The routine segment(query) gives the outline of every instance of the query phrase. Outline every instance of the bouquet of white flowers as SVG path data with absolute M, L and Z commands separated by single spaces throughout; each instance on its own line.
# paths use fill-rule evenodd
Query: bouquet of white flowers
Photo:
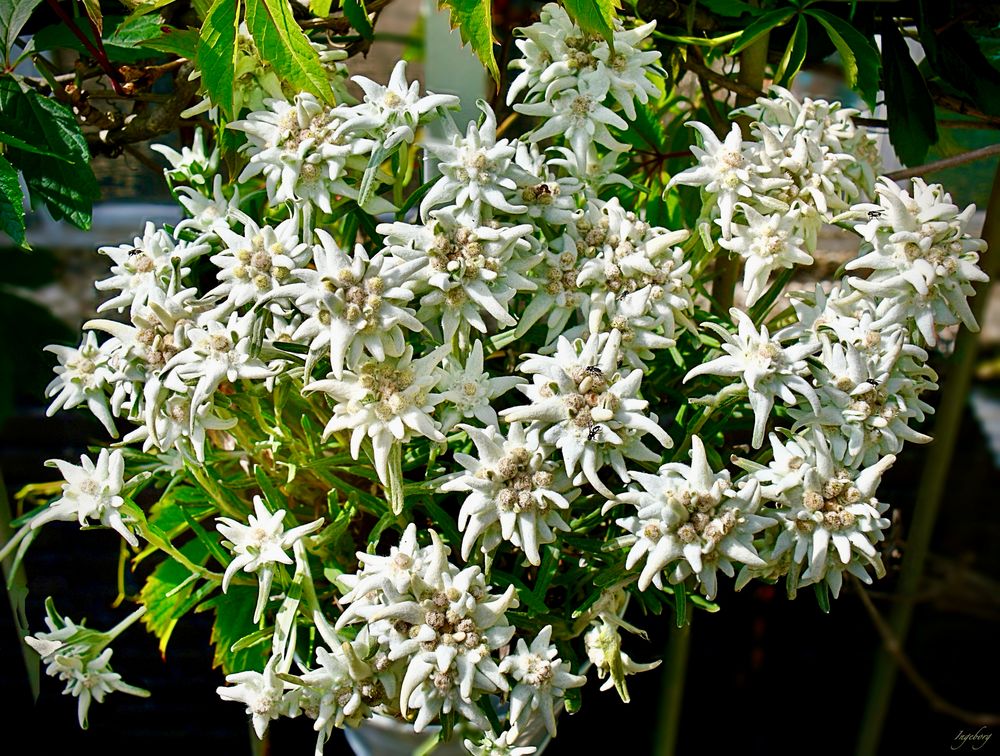
M 615 30 L 612 42 L 584 33 L 559 6 L 549 4 L 521 36 L 509 102 L 531 128 L 516 135 L 481 101 L 482 119 L 462 132 L 450 120 L 456 97 L 420 93 L 399 62 L 386 86 L 357 76 L 362 102 L 347 95 L 344 65 L 327 61 L 341 103 L 330 107 L 308 93 L 286 99 L 249 76 L 239 97 L 253 110 L 224 128 L 242 141 L 243 171 L 224 182 L 217 152 L 163 150 L 184 220 L 173 228 L 147 227 L 132 245 L 105 248 L 112 274 L 96 286 L 112 295 L 100 308 L 118 317 L 88 321 L 80 348 L 58 347 L 50 413 L 85 405 L 118 440 L 78 465 L 53 459 L 66 481 L 61 496 L 28 513 L 4 552 L 22 555 L 37 528 L 56 519 L 118 530 L 146 570 L 136 612 L 109 633 L 97 633 L 49 611 L 49 630 L 26 639 L 79 700 L 82 725 L 90 703 L 115 690 L 140 695 L 110 670 L 108 643 L 135 618 L 166 641 L 174 624 L 196 608 L 214 610 L 216 657 L 228 676 L 219 696 L 245 705 L 259 737 L 276 717 L 314 719 L 319 752 L 334 727 L 353 727 L 374 714 L 465 733 L 472 753 L 529 753 L 519 736 L 536 720 L 553 736 L 559 709 L 576 710 L 586 674 L 596 674 L 626 697 L 625 676 L 651 668 L 622 652 L 621 631 L 643 634 L 624 614 L 630 599 L 647 614 L 713 607 L 720 579 L 785 581 L 790 597 L 804 585 L 837 596 L 847 573 L 867 583 L 884 572 L 878 546 L 890 524 L 876 488 L 906 441 L 927 442 L 918 425 L 931 409 L 922 396 L 937 385 L 927 357 L 943 326 L 977 327 L 967 303 L 984 243 L 967 232 L 974 207 L 960 210 L 942 188 L 916 179 L 905 189 L 881 177 L 874 141 L 840 104 L 799 98 L 779 86 L 742 112 L 753 124 L 723 137 L 697 121 L 696 164 L 669 184 L 701 187 L 701 215 L 691 230 L 660 227 L 626 198 L 641 196 L 621 170 L 630 122 L 664 96 L 649 24 Z M 834 285 L 789 291 L 795 269 L 812 264 L 822 225 L 857 234 L 861 252 Z M 743 265 L 744 306 L 727 309 L 710 285 L 714 261 L 728 255 Z M 440 119 L 450 136 L 426 147 L 441 174 L 421 184 L 416 175 L 419 130 Z

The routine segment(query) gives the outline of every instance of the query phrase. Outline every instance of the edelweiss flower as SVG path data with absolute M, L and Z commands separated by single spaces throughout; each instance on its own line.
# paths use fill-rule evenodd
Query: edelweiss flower
M 437 387 L 446 406 L 441 415 L 441 430 L 445 434 L 462 419 L 474 417 L 487 426 L 499 424 L 498 417 L 490 402 L 525 380 L 515 376 L 492 377 L 483 370 L 484 354 L 482 341 L 476 340 L 464 366 L 451 354 L 445 357 Z
M 458 452 L 454 459 L 465 469 L 440 486 L 441 491 L 470 492 L 459 514 L 459 527 L 463 532 L 462 557 L 467 560 L 476 541 L 482 538 L 481 552 L 489 555 L 503 539 L 523 550 L 529 563 L 540 565 L 539 546 L 556 540 L 555 530 L 570 531 L 558 510 L 566 511 L 579 493 L 555 462 L 546 461 L 547 454 L 539 445 L 537 434 L 526 436 L 520 423 L 514 422 L 506 440 L 494 425 L 481 430 L 464 424 L 457 426 L 467 433 L 476 445 L 479 459 Z
M 671 463 L 662 466 L 656 475 L 634 471 L 629 474 L 637 484 L 617 498 L 636 507 L 637 515 L 616 521 L 632 534 L 632 545 L 626 561 L 626 568 L 631 569 L 643 558 L 645 563 L 638 582 L 641 591 L 652 583 L 662 589 L 662 572 L 676 563 L 670 582 L 680 582 L 691 574 L 695 575 L 709 600 L 715 597 L 717 590 L 717 569 L 730 577 L 734 575 L 733 561 L 758 567 L 765 565 L 753 545 L 754 534 L 774 524 L 773 520 L 755 515 L 759 498 L 755 485 L 746 486 L 739 494 L 732 488 L 728 471 L 713 473 L 708 463 L 702 441 L 696 435 L 692 439 L 691 464 Z
M 74 465 L 59 459 L 48 460 L 45 465 L 57 467 L 65 480 L 62 486 L 62 496 L 51 502 L 47 508 L 30 521 L 33 530 L 53 520 L 66 521 L 77 520 L 82 527 L 90 526 L 90 518 L 99 519 L 101 525 L 114 529 L 133 547 L 138 547 L 138 539 L 130 530 L 120 509 L 124 502 L 121 493 L 124 486 L 124 461 L 121 449 L 111 451 L 104 447 L 99 453 L 96 464 L 85 455 L 80 458 L 80 465 Z
M 482 694 L 509 690 L 492 653 L 510 642 L 514 632 L 506 617 L 506 610 L 518 606 L 513 584 L 501 595 L 491 594 L 478 566 L 460 570 L 446 560 L 448 552 L 435 532 L 431 531 L 432 546 L 416 550 L 415 527 L 411 525 L 404 536 L 405 544 L 389 558 L 380 558 L 377 565 L 367 558 L 363 571 L 343 581 L 353 587 L 340 603 L 355 602 L 338 623 L 338 627 L 364 619 L 370 637 L 375 639 L 390 661 L 405 660 L 406 669 L 400 686 L 399 707 L 403 716 L 416 710 L 414 729 L 419 733 L 438 715 L 456 711 L 485 730 L 486 721 L 473 702 Z
M 186 267 L 192 260 L 210 251 L 209 244 L 180 242 L 176 244 L 164 230 L 155 228 L 153 222 L 146 222 L 143 237 L 135 237 L 133 244 L 99 248 L 99 252 L 108 256 L 114 263 L 111 268 L 112 277 L 94 283 L 99 291 L 120 290 L 120 294 L 98 306 L 98 312 L 115 309 L 121 312 L 129 305 L 132 313 L 146 303 L 156 290 L 166 291 L 172 278 L 188 276 L 190 268 Z
M 756 182 L 754 174 L 756 167 L 744 141 L 738 124 L 734 124 L 724 141 L 720 142 L 710 127 L 698 122 L 686 123 L 702 135 L 703 147 L 694 145 L 690 148 L 700 164 L 672 177 L 666 189 L 678 184 L 704 187 L 707 193 L 717 195 L 716 201 L 720 214 L 719 223 L 722 229 L 724 238 L 730 238 L 732 221 L 736 204 L 741 198 L 748 199 L 753 197 Z
M 170 164 L 170 168 L 164 170 L 164 174 L 169 181 L 175 182 L 182 181 L 198 186 L 207 187 L 209 179 L 213 175 L 218 176 L 218 171 L 220 152 L 217 145 L 210 153 L 206 152 L 204 141 L 204 134 L 201 127 L 196 127 L 191 147 L 182 146 L 180 153 L 165 144 L 151 144 L 150 148 L 164 156 Z
M 762 498 L 776 503 L 776 508 L 767 512 L 780 521 L 782 529 L 767 559 L 771 563 L 790 551 L 793 563 L 809 565 L 801 577 L 805 584 L 826 580 L 835 598 L 839 593 L 845 569 L 866 583 L 872 582 L 865 568 L 871 564 L 880 578 L 885 572 L 874 544 L 883 539 L 883 532 L 891 523 L 882 516 L 888 506 L 873 497 L 883 474 L 893 463 L 896 457 L 889 455 L 863 470 L 845 470 L 834 461 L 822 433 L 815 432 L 812 441 L 801 435 L 783 443 L 775 434 L 770 435 L 774 458 L 768 466 L 752 474 L 761 484 Z
M 522 637 L 518 639 L 516 650 L 501 661 L 500 670 L 511 677 L 515 683 L 511 692 L 509 721 L 517 727 L 523 727 L 535 711 L 541 715 L 550 736 L 556 737 L 555 711 L 557 705 L 565 695 L 567 689 L 583 686 L 586 682 L 586 676 L 572 674 L 563 668 L 565 662 L 558 658 L 558 651 L 551 643 L 552 626 L 547 624 L 538 634 L 529 647 Z
M 50 632 L 40 632 L 24 638 L 25 643 L 38 653 L 46 667 L 46 674 L 66 682 L 64 693 L 78 698 L 78 719 L 81 729 L 87 729 L 89 708 L 92 702 L 103 703 L 106 694 L 118 691 L 144 698 L 150 696 L 149 691 L 124 683 L 119 675 L 110 669 L 110 661 L 113 651 L 106 645 L 143 614 L 144 606 L 106 633 L 91 630 L 58 614 L 50 597 L 46 602 L 46 622 Z
M 322 647 L 316 649 L 317 669 L 306 671 L 300 676 L 303 686 L 295 691 L 300 694 L 299 705 L 315 718 L 314 728 L 318 733 L 317 752 L 321 753 L 334 728 L 355 727 L 372 714 L 372 708 L 384 703 L 388 692 L 382 680 L 390 684 L 395 679 L 390 675 L 380 675 L 365 659 L 370 651 L 366 633 L 362 633 L 357 641 L 343 643 L 330 651 Z
M 231 223 L 237 216 L 240 202 L 239 187 L 234 187 L 232 197 L 227 198 L 223 190 L 222 174 L 216 174 L 213 185 L 211 198 L 193 188 L 184 186 L 176 188 L 177 200 L 185 209 L 189 217 L 182 220 L 174 227 L 174 236 L 178 237 L 186 230 L 196 231 L 204 237 L 216 235 L 220 228 L 229 229 Z
M 250 314 L 242 318 L 234 311 L 226 324 L 208 319 L 203 325 L 191 327 L 185 333 L 190 346 L 174 355 L 163 368 L 163 380 L 149 380 L 146 385 L 147 425 L 152 423 L 154 413 L 164 401 L 163 388 L 182 394 L 190 392 L 190 421 L 193 427 L 195 414 L 224 381 L 234 382 L 240 379 L 260 380 L 275 373 L 258 358 L 251 356 L 250 330 L 254 319 Z
M 238 571 L 258 573 L 259 592 L 253 622 L 259 622 L 268 597 L 275 570 L 275 563 L 293 564 L 293 560 L 285 553 L 296 541 L 320 528 L 323 522 L 322 518 L 286 531 L 283 523 L 286 513 L 285 509 L 270 513 L 259 495 L 253 498 L 254 514 L 248 516 L 249 525 L 245 525 L 228 517 L 219 517 L 217 527 L 234 555 L 225 572 L 222 585 L 223 593 L 227 591 L 233 577 Z
M 429 190 L 420 204 L 421 217 L 427 219 L 432 208 L 451 202 L 457 207 L 459 219 L 464 223 L 478 225 L 483 217 L 483 206 L 514 214 L 526 212 L 526 206 L 511 204 L 504 194 L 536 183 L 533 177 L 515 163 L 516 143 L 511 143 L 506 139 L 496 140 L 496 117 L 487 103 L 481 99 L 477 104 L 484 114 L 483 123 L 478 127 L 470 121 L 464 138 L 457 132 L 450 137 L 448 144 L 428 145 L 428 149 L 439 161 L 438 168 L 443 175 Z
M 388 485 L 388 455 L 393 443 L 405 443 L 415 434 L 437 441 L 445 440 L 433 418 L 434 407 L 442 401 L 441 394 L 431 393 L 437 381 L 435 368 L 452 347 L 446 344 L 421 358 L 413 360 L 413 347 L 408 345 L 401 356 L 380 362 L 370 361 L 362 364 L 356 372 L 345 372 L 342 379 L 331 378 L 312 382 L 303 387 L 303 391 L 322 391 L 337 401 L 331 418 L 323 432 L 324 440 L 336 431 L 351 429 L 351 455 L 357 460 L 362 442 L 366 436 L 371 439 L 376 470 L 383 485 Z
M 362 156 L 370 152 L 375 144 L 371 140 L 343 135 L 344 122 L 310 93 L 299 93 L 291 103 L 282 99 L 264 100 L 265 109 L 256 109 L 243 120 L 231 122 L 228 127 L 247 133 L 248 142 L 242 149 L 249 157 L 248 163 L 238 179 L 241 183 L 259 174 L 264 174 L 269 202 L 273 205 L 288 201 L 311 202 L 327 213 L 332 212 L 331 198 L 338 194 L 357 198 L 356 192 L 342 180 L 349 163 L 362 172 L 367 162 Z
M 884 177 L 876 189 L 881 204 L 856 206 L 857 211 L 869 211 L 869 222 L 854 228 L 874 247 L 872 251 L 846 264 L 847 270 L 874 269 L 867 279 L 849 277 L 850 285 L 863 292 L 892 300 L 891 317 L 898 321 L 912 320 L 924 340 L 931 345 L 936 344 L 938 327 L 961 323 L 974 332 L 979 328 L 966 300 L 974 293 L 973 282 L 986 282 L 989 278 L 977 265 L 980 252 L 985 249 L 985 241 L 968 235 L 967 228 L 975 209 L 973 204 L 960 212 L 940 185 L 928 185 L 918 178 L 912 179 L 913 197 Z
M 247 215 L 239 212 L 235 215 L 245 227 L 242 234 L 220 226 L 217 230 L 223 246 L 222 252 L 211 257 L 210 261 L 220 269 L 217 277 L 220 282 L 207 296 L 226 298 L 219 310 L 226 314 L 249 303 L 259 303 L 273 298 L 276 289 L 295 280 L 300 270 L 308 261 L 311 255 L 311 247 L 299 241 L 298 232 L 299 221 L 295 215 L 276 226 L 260 226 Z
M 658 425 L 656 416 L 643 414 L 649 403 L 637 397 L 643 370 L 636 369 L 623 376 L 617 372 L 621 339 L 619 331 L 608 334 L 594 334 L 584 343 L 578 339 L 574 344 L 563 337 L 559 338 L 554 356 L 529 355 L 520 368 L 521 372 L 533 375 L 533 384 L 517 386 L 532 404 L 506 409 L 499 414 L 508 422 L 533 421 L 530 430 L 541 432 L 543 441 L 555 445 L 562 453 L 567 475 L 572 476 L 580 467 L 580 473 L 572 481 L 578 485 L 585 479 L 599 492 L 610 498 L 614 495 L 599 478 L 598 471 L 609 463 L 623 482 L 628 480 L 625 458 L 641 461 L 659 461 L 659 457 L 639 441 L 642 435 L 650 434 L 666 447 L 673 445 L 669 435 Z
M 759 333 L 749 315 L 733 307 L 729 315 L 739 323 L 736 335 L 717 324 L 709 322 L 704 324 L 719 335 L 723 342 L 720 346 L 726 354 L 695 367 L 686 374 L 684 383 L 699 375 L 709 374 L 740 378 L 747 387 L 749 399 L 755 418 L 752 446 L 758 449 L 763 441 L 766 424 L 776 397 L 780 397 L 788 405 L 796 404 L 795 392 L 806 398 L 815 412 L 820 412 L 816 392 L 803 376 L 807 369 L 805 358 L 818 350 L 818 342 L 799 343 L 783 347 L 778 340 L 769 336 L 766 326 L 761 326 Z
M 577 207 L 575 198 L 583 189 L 582 183 L 574 177 L 568 176 L 556 178 L 546 158 L 539 150 L 536 144 L 517 144 L 515 159 L 516 164 L 530 174 L 536 179 L 536 183 L 525 187 L 514 197 L 526 206 L 526 217 L 544 221 L 555 226 L 566 225 L 572 220 Z
M 423 327 L 406 304 L 414 295 L 405 285 L 422 266 L 424 261 L 397 261 L 388 259 L 380 252 L 370 259 L 362 244 L 355 245 L 353 257 L 343 251 L 325 230 L 315 229 L 321 244 L 313 247 L 314 269 L 301 269 L 296 273 L 301 282 L 289 284 L 275 290 L 274 297 L 294 298 L 295 307 L 306 316 L 292 336 L 291 341 L 310 345 L 305 374 L 310 375 L 317 359 L 328 351 L 333 377 L 341 379 L 345 364 L 352 369 L 358 368 L 365 352 L 380 362 L 387 356 L 400 357 L 405 347 L 403 328 L 419 332 Z
M 719 239 L 720 246 L 741 256 L 745 261 L 743 287 L 746 293 L 746 304 L 749 308 L 765 293 L 770 277 L 775 270 L 792 268 L 795 264 L 811 265 L 814 259 L 803 246 L 804 242 L 797 234 L 800 216 L 796 210 L 764 216 L 748 205 L 740 203 L 739 207 L 748 222 L 747 226 L 733 224 L 731 239 Z
M 514 105 L 514 110 L 525 115 L 544 118 L 542 124 L 530 133 L 529 141 L 536 142 L 556 136 L 564 137 L 579 160 L 585 160 L 595 142 L 614 152 L 625 152 L 629 146 L 616 140 L 608 129 L 608 125 L 624 131 L 628 126 L 627 121 L 602 104 L 608 92 L 609 81 L 591 83 L 584 80 L 578 83 L 575 88 L 559 91 L 551 100 L 535 103 Z
M 77 348 L 55 345 L 45 346 L 45 351 L 53 352 L 60 362 L 54 369 L 56 376 L 45 389 L 46 397 L 54 397 L 45 414 L 50 417 L 60 410 L 73 408 L 85 403 L 93 415 L 98 418 L 110 435 L 117 438 L 117 432 L 105 390 L 113 378 L 113 370 L 110 364 L 110 358 L 119 345 L 114 339 L 99 346 L 95 334 L 91 331 Z
M 364 101 L 356 106 L 336 108 L 333 113 L 345 119 L 337 134 L 360 132 L 379 141 L 386 152 L 403 142 L 413 142 L 418 125 L 426 121 L 426 117 L 438 108 L 457 109 L 460 104 L 459 99 L 453 95 L 437 95 L 430 93 L 424 97 L 419 96 L 419 82 L 407 83 L 405 76 L 406 60 L 399 60 L 392 71 L 388 84 L 384 86 L 363 76 L 355 76 L 351 78 L 364 92 Z
M 263 739 L 270 721 L 276 719 L 285 713 L 286 703 L 283 697 L 285 685 L 278 675 L 277 665 L 281 659 L 277 656 L 272 656 L 267 663 L 263 673 L 250 670 L 227 675 L 225 680 L 231 687 L 222 686 L 217 688 L 217 694 L 225 701 L 233 701 L 246 704 L 246 713 L 251 715 L 253 728 L 258 738 Z
M 392 255 L 406 261 L 424 261 L 414 286 L 420 291 L 430 290 L 421 297 L 418 318 L 425 322 L 440 320 L 444 342 L 449 343 L 456 332 L 464 342 L 472 328 L 484 333 L 489 330 L 484 313 L 503 326 L 514 326 L 516 321 L 507 309 L 516 292 L 535 290 L 535 284 L 523 275 L 541 259 L 541 253 L 534 254 L 530 237 L 533 227 L 529 224 L 508 227 L 496 225 L 469 226 L 449 208 L 430 213 L 433 219 L 421 226 L 402 223 L 382 224 L 376 229 L 386 237 L 385 243 Z

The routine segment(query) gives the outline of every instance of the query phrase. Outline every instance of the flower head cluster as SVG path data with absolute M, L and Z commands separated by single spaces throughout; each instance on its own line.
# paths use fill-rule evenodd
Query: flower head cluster
M 774 521 L 756 514 L 759 498 L 756 485 L 748 485 L 738 492 L 733 489 L 728 471 L 713 472 L 708 464 L 704 446 L 699 436 L 692 438 L 691 464 L 671 463 L 662 466 L 656 474 L 631 472 L 635 484 L 617 498 L 636 507 L 637 515 L 616 521 L 631 534 L 632 544 L 625 565 L 630 569 L 644 559 L 645 563 L 639 578 L 639 589 L 645 589 L 651 583 L 662 588 L 662 573 L 668 569 L 671 582 L 680 582 L 693 573 L 709 600 L 715 597 L 718 585 L 716 573 L 719 569 L 732 578 L 734 574 L 733 562 L 759 567 L 765 565 L 753 546 L 754 534 L 772 525 Z
M 108 644 L 144 612 L 142 607 L 108 633 L 91 630 L 59 614 L 50 598 L 46 602 L 46 625 L 50 629 L 24 638 L 25 643 L 37 653 L 45 667 L 46 674 L 65 682 L 64 694 L 78 698 L 78 719 L 81 729 L 87 729 L 89 708 L 92 702 L 102 703 L 108 694 L 116 691 L 139 697 L 148 697 L 150 692 L 123 682 L 121 676 L 110 668 L 110 661 L 113 651 Z
M 618 372 L 622 337 L 619 331 L 608 334 L 595 333 L 585 342 L 560 337 L 554 356 L 529 355 L 520 368 L 523 373 L 533 376 L 533 383 L 516 387 L 530 400 L 530 404 L 510 408 L 500 413 L 507 422 L 532 421 L 528 431 L 540 434 L 541 441 L 554 446 L 562 455 L 566 472 L 577 486 L 585 480 L 606 497 L 614 496 L 601 479 L 598 471 L 609 464 L 623 482 L 629 481 L 626 459 L 640 461 L 659 461 L 659 456 L 643 444 L 642 437 L 649 434 L 666 448 L 672 445 L 670 437 L 657 422 L 656 416 L 645 413 L 648 402 L 638 397 L 643 370 L 636 368 L 623 375 Z

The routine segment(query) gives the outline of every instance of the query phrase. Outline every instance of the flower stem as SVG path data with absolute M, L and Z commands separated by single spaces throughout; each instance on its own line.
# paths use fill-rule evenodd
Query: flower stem
M 388 483 L 386 490 L 392 512 L 397 516 L 402 514 L 404 503 L 402 463 L 402 444 L 398 441 L 394 441 L 388 455 Z
M 125 630 L 146 613 L 147 607 L 143 604 L 112 628 L 106 632 L 108 644 L 112 641 Z
M 914 597 L 918 592 L 938 512 L 948 479 L 978 349 L 979 335 L 964 328 L 958 336 L 950 370 L 941 388 L 941 403 L 937 411 L 932 443 L 925 459 L 911 524 L 906 537 L 906 548 L 892 608 L 888 618 L 888 627 L 900 648 L 904 648 L 914 609 Z M 862 756 L 878 753 L 883 726 L 891 701 L 897 670 L 897 660 L 883 647 L 877 652 L 864 716 L 860 729 L 856 752 Z M 998 272 L 996 248 L 1000 245 L 1000 166 L 993 183 L 982 235 L 988 246 L 980 261 L 981 268 L 993 279 Z M 970 305 L 976 318 L 980 321 L 988 297 L 989 283 L 977 286 L 977 293 Z
M 677 739 L 681 718 L 685 684 L 686 670 L 690 643 L 691 623 L 690 617 L 688 623 L 681 628 L 671 627 L 664 664 L 661 694 L 661 705 L 658 718 L 659 723 L 654 750 L 654 756 L 673 756 L 676 752 Z

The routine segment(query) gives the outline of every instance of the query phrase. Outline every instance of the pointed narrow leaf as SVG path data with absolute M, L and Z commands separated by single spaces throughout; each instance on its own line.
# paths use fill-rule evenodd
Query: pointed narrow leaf
M 935 107 L 922 75 L 912 58 L 907 45 L 894 21 L 889 18 L 887 23 L 883 24 L 882 43 L 885 84 L 885 97 L 890 141 L 899 159 L 908 166 L 918 165 L 923 162 L 930 146 L 938 141 Z
M 216 0 L 209 10 L 202 27 L 197 52 L 197 64 L 202 76 L 205 89 L 213 104 L 219 106 L 224 114 L 231 119 L 235 117 L 235 75 L 241 0 Z
M 786 8 L 771 11 L 760 16 L 747 26 L 743 33 L 737 40 L 730 52 L 734 56 L 750 45 L 760 37 L 775 28 L 783 25 L 795 15 L 796 9 Z
M 811 8 L 805 12 L 823 25 L 841 57 L 847 85 L 856 90 L 871 109 L 875 107 L 879 86 L 880 56 L 873 43 L 864 35 L 844 20 L 826 11 Z
M 373 39 L 374 32 L 364 0 L 343 0 L 342 5 L 342 9 L 345 16 L 350 23 L 352 28 L 356 30 L 363 38 L 369 40 Z
M 5 59 L 9 59 L 10 51 L 34 9 L 42 0 L 0 0 L 0 42 L 3 46 L 3 52 Z
M 775 75 L 775 81 L 778 85 L 787 87 L 798 73 L 804 61 L 807 49 L 808 39 L 808 25 L 805 18 L 800 15 L 797 19 L 795 28 L 780 62 Z
M 85 13 L 96 28 L 98 34 L 103 34 L 103 17 L 100 5 L 100 0 L 82 0 Z
M 463 44 L 468 44 L 495 81 L 499 82 L 499 69 L 494 52 L 494 39 L 492 23 L 492 0 L 440 0 L 439 7 L 450 10 L 450 24 L 453 29 L 458 28 Z
M 309 92 L 332 105 L 334 98 L 332 90 L 317 53 L 294 18 L 288 0 L 247 0 L 246 13 L 247 26 L 263 59 L 271 64 L 280 78 L 296 90 Z

